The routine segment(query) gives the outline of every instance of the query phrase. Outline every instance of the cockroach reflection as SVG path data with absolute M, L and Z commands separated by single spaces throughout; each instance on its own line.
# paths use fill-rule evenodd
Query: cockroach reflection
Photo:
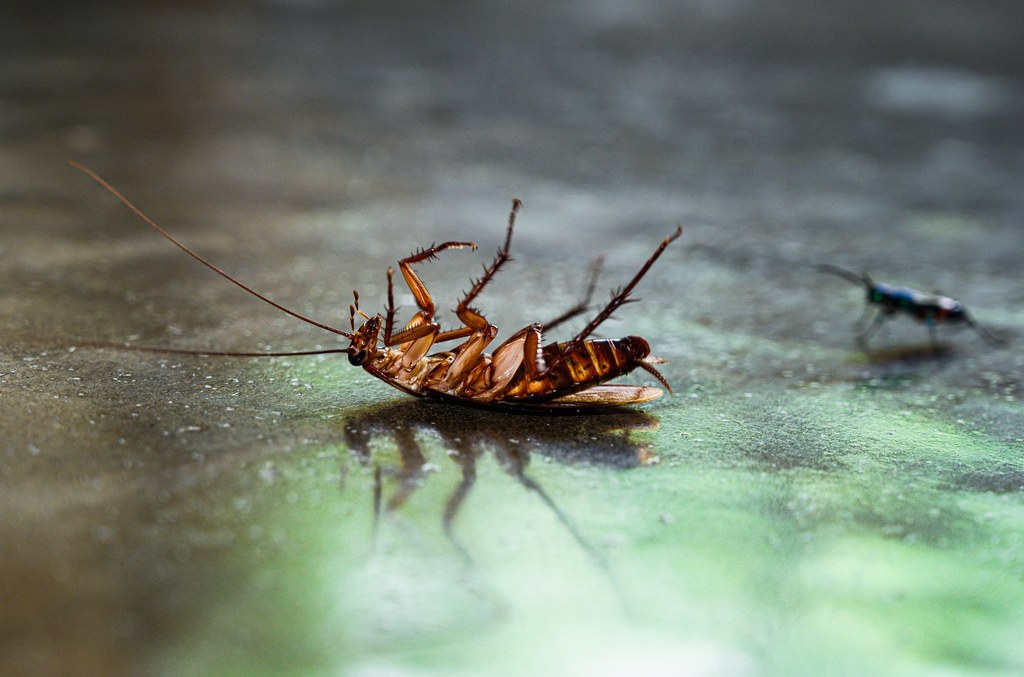
M 399 269 L 419 308 L 400 330 L 395 324 L 393 269 L 387 269 L 388 290 L 385 311 L 371 316 L 360 310 L 358 292 L 350 309 L 350 331 L 333 327 L 286 308 L 244 284 L 178 241 L 96 173 L 73 160 L 70 164 L 97 182 L 162 236 L 206 267 L 258 298 L 293 317 L 351 341 L 348 348 L 294 353 L 253 353 L 170 350 L 161 353 L 244 356 L 273 356 L 324 353 L 347 353 L 350 362 L 392 386 L 411 395 L 499 409 L 556 412 L 596 411 L 648 402 L 664 394 L 660 387 L 605 383 L 639 368 L 648 372 L 671 392 L 669 384 L 653 365 L 662 361 L 652 356 L 648 342 L 643 337 L 591 338 L 598 327 L 623 305 L 631 301 L 630 294 L 670 243 L 681 235 L 681 226 L 663 240 L 626 286 L 614 291 L 608 303 L 571 340 L 544 344 L 543 332 L 586 311 L 588 303 L 581 303 L 547 324 L 534 323 L 518 331 L 490 353 L 484 352 L 494 340 L 499 330 L 472 304 L 508 260 L 514 224 L 522 203 L 516 198 L 510 213 L 504 243 L 491 263 L 460 300 L 455 311 L 463 326 L 443 331 L 435 316 L 435 302 L 413 266 L 436 259 L 443 251 L 466 248 L 477 249 L 474 242 L 448 241 L 426 247 L 398 261 Z M 457 340 L 463 341 L 451 350 L 430 354 L 435 344 Z
M 596 419 L 573 419 L 553 421 L 547 418 L 525 419 L 506 419 L 506 425 L 495 428 L 484 412 L 469 412 L 455 416 L 438 417 L 435 410 L 417 401 L 406 401 L 346 419 L 344 423 L 344 439 L 348 457 L 363 467 L 374 466 L 375 530 L 381 515 L 399 511 L 428 477 L 431 465 L 420 441 L 432 439 L 448 451 L 448 456 L 459 468 L 461 479 L 446 501 L 443 513 L 443 527 L 450 541 L 468 563 L 472 558 L 456 536 L 454 525 L 463 504 L 476 484 L 478 462 L 490 453 L 502 470 L 539 497 L 596 563 L 605 568 L 603 558 L 586 540 L 553 498 L 526 472 L 532 455 L 536 453 L 562 464 L 584 464 L 620 471 L 655 464 L 658 459 L 644 440 L 645 433 L 658 427 L 657 419 L 643 412 L 625 410 Z M 374 457 L 374 450 L 393 446 L 398 455 L 398 464 L 384 469 Z M 348 460 L 343 460 L 342 478 L 347 477 Z M 384 483 L 395 487 L 385 496 Z

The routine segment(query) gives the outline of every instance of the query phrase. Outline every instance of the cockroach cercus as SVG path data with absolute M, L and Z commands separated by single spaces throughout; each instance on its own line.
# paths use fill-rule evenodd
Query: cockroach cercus
M 857 323 L 861 325 L 857 333 L 858 343 L 865 347 L 867 339 L 887 319 L 899 313 L 908 315 L 926 324 L 932 344 L 936 344 L 936 328 L 939 323 L 956 324 L 965 324 L 971 327 L 989 343 L 1002 344 L 1001 340 L 975 321 L 960 301 L 943 295 L 925 293 L 911 288 L 893 286 L 875 281 L 866 273 L 857 274 L 843 268 L 828 264 L 820 264 L 816 269 L 841 277 L 865 288 L 867 306 L 864 318 Z M 874 308 L 873 320 L 868 324 L 867 318 Z
M 444 250 L 476 247 L 475 243 L 450 241 L 428 246 L 398 261 L 399 269 L 419 309 L 401 329 L 396 329 L 392 267 L 387 270 L 388 289 L 386 310 L 371 317 L 360 310 L 357 291 L 349 310 L 351 330 L 333 327 L 292 311 L 245 285 L 177 240 L 96 173 L 73 160 L 70 165 L 92 178 L 158 233 L 205 266 L 265 302 L 298 319 L 347 339 L 351 343 L 345 348 L 285 353 L 237 353 L 151 349 L 157 352 L 204 355 L 269 356 L 347 353 L 350 362 L 390 385 L 412 395 L 500 409 L 545 412 L 594 411 L 649 402 L 664 394 L 659 387 L 605 383 L 639 368 L 649 372 L 671 393 L 667 380 L 652 366 L 663 361 L 652 356 L 649 344 L 643 337 L 590 338 L 597 328 L 630 299 L 631 292 L 671 242 L 681 235 L 681 226 L 664 239 L 627 285 L 613 292 L 610 300 L 581 331 L 568 341 L 543 344 L 543 331 L 586 311 L 586 300 L 546 325 L 534 323 L 518 331 L 490 353 L 484 352 L 499 330 L 471 305 L 508 259 L 514 223 L 522 202 L 514 199 L 504 242 L 496 257 L 460 300 L 454 312 L 463 326 L 443 331 L 435 318 L 435 303 L 413 266 L 436 258 Z M 451 350 L 429 353 L 435 344 L 457 340 L 463 341 Z M 356 328 L 356 315 L 362 323 Z

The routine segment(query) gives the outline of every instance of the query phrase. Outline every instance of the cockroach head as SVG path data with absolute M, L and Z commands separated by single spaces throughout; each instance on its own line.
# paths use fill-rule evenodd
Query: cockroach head
M 381 314 L 366 318 L 365 322 L 352 334 L 351 343 L 347 350 L 350 362 L 354 365 L 361 365 L 376 352 L 376 348 L 381 328 L 382 320 Z

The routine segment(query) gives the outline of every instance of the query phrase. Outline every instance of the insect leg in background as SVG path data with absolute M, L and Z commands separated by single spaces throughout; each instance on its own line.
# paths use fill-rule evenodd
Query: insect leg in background
M 589 310 L 592 297 L 596 288 L 597 280 L 603 266 L 604 256 L 597 256 L 591 265 L 591 270 L 588 285 L 580 301 L 576 304 L 561 314 L 551 320 L 541 324 L 544 330 L 548 331 L 573 318 Z

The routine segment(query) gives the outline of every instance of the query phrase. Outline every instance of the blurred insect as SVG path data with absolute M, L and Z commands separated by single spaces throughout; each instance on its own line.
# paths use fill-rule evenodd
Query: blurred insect
M 351 341 L 347 348 L 285 353 L 246 353 L 148 349 L 156 352 L 247 357 L 347 353 L 350 363 L 406 393 L 458 403 L 525 411 L 587 411 L 646 403 L 664 394 L 658 387 L 604 383 L 639 368 L 649 372 L 671 393 L 669 384 L 653 365 L 663 361 L 652 356 L 648 342 L 638 335 L 615 339 L 590 338 L 594 331 L 620 307 L 631 300 L 630 293 L 670 243 L 682 234 L 681 226 L 665 238 L 628 284 L 613 293 L 610 302 L 571 340 L 542 345 L 542 331 L 586 311 L 593 280 L 585 300 L 546 325 L 535 323 L 521 329 L 490 354 L 483 352 L 499 332 L 472 303 L 508 259 L 514 223 L 522 202 L 514 199 L 504 243 L 494 259 L 459 302 L 455 313 L 464 326 L 443 331 L 436 320 L 434 300 L 412 266 L 436 258 L 443 250 L 467 248 L 476 249 L 476 243 L 451 241 L 429 246 L 399 260 L 399 268 L 419 309 L 402 329 L 396 330 L 392 267 L 387 270 L 388 292 L 385 313 L 368 316 L 360 310 L 357 291 L 349 311 L 351 331 L 333 327 L 288 309 L 242 283 L 179 242 L 97 174 L 77 162 L 68 162 L 97 182 L 159 234 L 216 273 L 260 299 L 291 316 Z M 466 339 L 452 350 L 428 354 L 436 343 Z M 356 328 L 356 315 L 363 322 Z
M 943 295 L 925 293 L 911 288 L 897 287 L 874 281 L 866 272 L 859 275 L 843 268 L 828 264 L 820 264 L 816 269 L 841 277 L 865 288 L 867 306 L 864 317 L 858 322 L 857 341 L 862 347 L 866 345 L 868 337 L 874 333 L 885 320 L 899 313 L 904 313 L 926 324 L 932 345 L 937 345 L 936 326 L 941 323 L 955 324 L 962 323 L 971 327 L 988 342 L 999 345 L 1002 341 L 975 321 L 960 301 Z M 869 324 L 867 319 L 872 310 L 876 311 L 872 320 Z

